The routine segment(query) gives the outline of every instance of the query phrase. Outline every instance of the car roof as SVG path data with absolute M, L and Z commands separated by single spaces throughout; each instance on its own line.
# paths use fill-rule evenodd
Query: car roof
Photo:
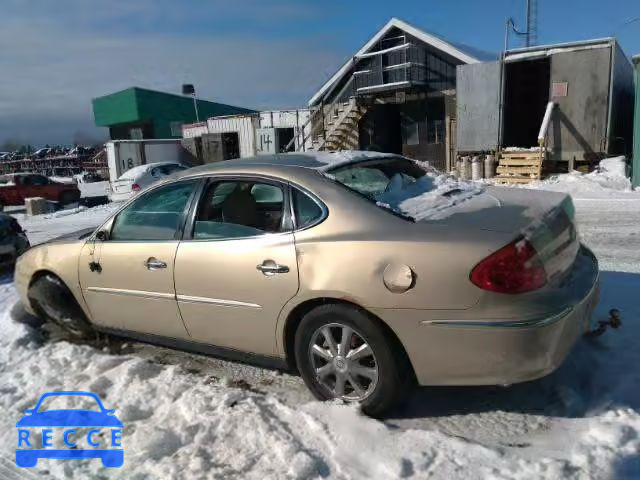
M 370 151 L 342 151 L 338 152 L 302 152 L 255 156 L 207 164 L 194 167 L 179 173 L 176 178 L 182 178 L 217 173 L 249 172 L 254 166 L 256 170 L 269 171 L 273 173 L 291 171 L 297 169 L 310 169 L 325 172 L 333 168 L 366 160 L 398 157 L 397 155 Z

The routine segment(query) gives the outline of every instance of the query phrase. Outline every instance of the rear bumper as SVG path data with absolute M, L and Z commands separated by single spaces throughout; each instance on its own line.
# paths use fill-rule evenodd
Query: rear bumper
M 415 371 L 418 383 L 422 385 L 507 385 L 537 379 L 550 373 L 560 366 L 580 336 L 590 328 L 590 319 L 599 299 L 599 286 L 596 262 L 593 258 L 593 275 L 588 287 L 578 301 L 552 313 L 535 318 L 486 321 L 424 320 L 430 316 L 426 311 L 411 310 L 375 311 L 396 333 L 405 347 Z

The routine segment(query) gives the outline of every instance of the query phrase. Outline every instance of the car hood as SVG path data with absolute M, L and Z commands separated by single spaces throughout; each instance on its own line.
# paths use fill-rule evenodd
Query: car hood
M 73 243 L 81 240 L 85 241 L 88 236 L 96 230 L 97 226 L 96 226 L 75 231 L 71 233 L 65 234 L 45 242 L 45 244 L 58 243 Z
M 123 427 L 122 422 L 115 416 L 100 412 L 85 410 L 52 410 L 23 416 L 16 424 L 17 427 L 96 427 Z

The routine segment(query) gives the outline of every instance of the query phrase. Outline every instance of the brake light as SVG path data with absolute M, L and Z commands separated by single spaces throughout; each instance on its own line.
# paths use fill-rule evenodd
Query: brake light
M 471 282 L 481 289 L 500 293 L 515 294 L 529 292 L 543 287 L 547 282 L 546 271 L 534 247 L 524 238 L 520 238 L 497 251 L 476 265 L 472 271 L 470 277 Z
M 133 191 L 139 191 L 141 188 L 139 184 L 135 183 L 133 183 L 131 188 L 132 188 Z

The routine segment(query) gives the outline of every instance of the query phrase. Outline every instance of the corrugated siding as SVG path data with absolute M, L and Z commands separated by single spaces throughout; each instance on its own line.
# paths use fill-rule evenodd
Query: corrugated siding
M 499 141 L 499 134 L 500 66 L 498 61 L 457 66 L 457 150 L 463 152 L 485 151 L 495 149 Z
M 265 111 L 260 113 L 260 128 L 293 128 L 300 127 L 306 123 L 310 116 L 310 109 L 300 109 L 298 110 L 289 110 Z
M 258 126 L 259 117 L 253 115 L 248 116 L 240 116 L 226 117 L 210 118 L 207 122 L 209 133 L 220 133 L 237 132 L 239 136 L 240 156 L 245 157 L 253 156 L 256 154 L 255 137 L 255 130 Z
M 202 122 L 197 124 L 183 125 L 182 130 L 183 138 L 193 138 L 201 136 L 205 134 L 209 133 L 208 126 L 206 122 Z

